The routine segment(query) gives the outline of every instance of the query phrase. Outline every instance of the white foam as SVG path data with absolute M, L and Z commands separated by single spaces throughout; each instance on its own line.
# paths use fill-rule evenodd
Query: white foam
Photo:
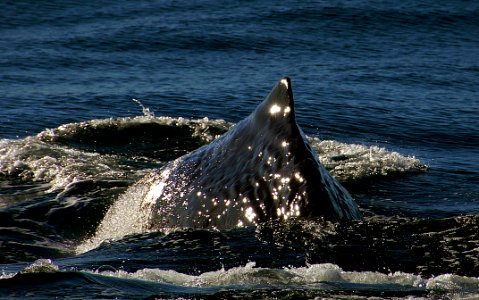
M 17 274 L 15 273 L 5 273 L 3 270 L 2 273 L 0 275 L 0 280 L 4 279 L 8 279 L 12 278 Z
M 196 276 L 184 274 L 170 270 L 152 269 L 143 269 L 130 273 L 123 271 L 109 271 L 99 272 L 101 275 L 132 279 L 137 279 L 186 287 L 215 287 L 234 286 L 238 288 L 254 288 L 258 286 L 271 286 L 321 288 L 321 283 L 351 284 L 358 284 L 376 286 L 378 290 L 383 289 L 385 284 L 391 286 L 395 285 L 413 289 L 423 289 L 430 292 L 452 293 L 457 294 L 466 293 L 470 296 L 479 296 L 479 278 L 458 276 L 447 274 L 429 278 L 424 278 L 418 275 L 400 272 L 387 274 L 376 272 L 343 271 L 338 265 L 328 263 L 311 265 L 307 267 L 275 269 L 255 267 L 254 261 L 243 266 L 235 267 L 228 270 L 223 269 L 216 271 L 206 272 Z
M 405 156 L 398 153 L 389 151 L 385 148 L 374 146 L 368 146 L 356 144 L 350 144 L 329 140 L 321 140 L 315 137 L 308 137 L 309 142 L 317 153 L 321 162 L 329 171 L 336 178 L 341 181 L 351 181 L 369 178 L 378 176 L 382 177 L 402 173 L 415 172 L 423 170 L 426 168 L 417 158 L 409 156 Z
M 111 157 L 94 153 L 90 153 L 61 146 L 48 144 L 41 141 L 36 137 L 28 137 L 22 140 L 0 140 L 0 174 L 10 175 L 39 182 L 47 182 L 51 185 L 49 191 L 53 191 L 62 189 L 71 183 L 80 180 L 102 176 L 117 176 L 120 170 L 111 170 L 112 161 Z
M 117 278 L 139 280 L 188 288 L 216 288 L 221 291 L 229 288 L 246 290 L 271 287 L 285 289 L 295 289 L 322 290 L 333 286 L 338 290 L 349 290 L 351 284 L 356 284 L 353 289 L 361 289 L 381 291 L 385 289 L 389 292 L 396 289 L 402 292 L 407 289 L 424 291 L 440 298 L 465 299 L 477 299 L 479 295 L 479 277 L 468 277 L 451 274 L 444 274 L 427 278 L 417 275 L 403 272 L 385 273 L 366 271 L 345 271 L 337 265 L 329 263 L 315 264 L 306 267 L 274 268 L 266 268 L 256 267 L 256 262 L 250 262 L 246 265 L 202 273 L 198 275 L 190 275 L 175 271 L 150 268 L 141 269 L 134 272 L 103 270 L 83 270 L 90 273 Z M 25 268 L 18 273 L 39 273 L 62 272 L 57 265 L 48 259 L 40 259 Z M 14 277 L 17 272 L 1 272 L 0 279 L 8 279 Z
M 59 267 L 56 264 L 52 263 L 51 259 L 38 259 L 33 263 L 22 270 L 21 273 L 51 273 L 59 271 Z
M 87 179 L 104 178 L 124 178 L 129 170 L 125 170 L 118 166 L 117 156 L 79 150 L 53 143 L 58 137 L 67 137 L 86 128 L 115 127 L 133 126 L 139 124 L 155 123 L 174 126 L 190 126 L 193 132 L 192 137 L 209 142 L 219 136 L 208 129 L 214 127 L 225 131 L 231 126 L 223 120 L 217 120 L 211 121 L 206 118 L 197 120 L 189 120 L 181 118 L 141 116 L 133 118 L 124 118 L 93 120 L 85 122 L 65 124 L 53 129 L 48 129 L 36 135 L 17 140 L 4 139 L 0 141 L 0 174 L 32 180 L 38 182 L 46 182 L 50 184 L 50 191 L 62 190 L 71 183 Z

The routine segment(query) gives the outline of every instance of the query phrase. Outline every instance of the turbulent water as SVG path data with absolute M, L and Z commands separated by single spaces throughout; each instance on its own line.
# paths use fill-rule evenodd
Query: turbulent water
M 479 4 L 465 1 L 304 1 L 300 3 L 274 3 L 270 1 L 202 2 L 148 1 L 84 1 L 76 3 L 65 1 L 9 1 L 0 3 L 0 229 L 0 298 L 180 298 L 249 299 L 372 298 L 463 298 L 479 296 L 479 61 Z M 106 240 L 98 229 L 108 208 L 119 199 L 138 200 L 134 184 L 169 162 L 217 138 L 256 108 L 277 80 L 286 75 L 292 78 L 297 120 L 324 166 L 347 188 L 360 207 L 364 219 L 340 224 L 314 219 L 296 219 L 222 231 L 184 229 L 171 232 L 140 230 L 120 232 L 104 225 Z M 124 217 L 125 223 L 137 212 L 132 211 Z

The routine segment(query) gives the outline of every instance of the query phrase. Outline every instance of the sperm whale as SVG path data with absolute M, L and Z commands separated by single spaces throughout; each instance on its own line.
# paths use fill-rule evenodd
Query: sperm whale
M 241 226 L 255 225 L 261 222 L 277 219 L 285 220 L 292 217 L 320 217 L 326 220 L 337 222 L 347 220 L 359 219 L 361 215 L 357 205 L 345 188 L 322 166 L 316 154 L 307 141 L 296 121 L 291 79 L 285 77 L 278 81 L 270 93 L 248 117 L 239 122 L 225 134 L 212 142 L 174 161 L 158 173 L 141 204 L 141 209 L 147 210 L 149 229 L 176 228 L 192 228 L 225 229 Z

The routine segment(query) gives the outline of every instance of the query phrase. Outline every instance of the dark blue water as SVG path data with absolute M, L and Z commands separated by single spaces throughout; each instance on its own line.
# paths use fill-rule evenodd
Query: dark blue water
M 0 295 L 51 297 L 143 298 L 154 295 L 163 297 L 230 298 L 345 296 L 433 296 L 478 294 L 479 136 L 479 4 L 473 1 L 358 1 L 304 1 L 298 3 L 263 1 L 237 1 L 233 2 L 125 1 L 5 1 L 0 4 L 0 264 Z M 325 224 L 269 224 L 261 228 L 222 232 L 144 233 L 116 241 L 80 255 L 75 248 L 94 233 L 108 207 L 136 181 L 149 172 L 211 140 L 248 115 L 282 75 L 291 77 L 296 101 L 297 120 L 327 168 L 345 184 L 368 219 L 357 224 L 323 228 Z M 52 259 L 54 263 L 42 262 L 31 265 L 37 259 Z M 30 265 L 31 273 L 17 273 Z M 302 225 L 318 230 L 305 232 Z M 335 160 L 339 153 L 348 159 Z M 405 272 L 402 278 L 395 271 Z

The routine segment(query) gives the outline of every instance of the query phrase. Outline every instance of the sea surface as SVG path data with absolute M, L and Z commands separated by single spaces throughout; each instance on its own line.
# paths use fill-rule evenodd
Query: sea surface
M 324 1 L 142 1 L 0 1 L 0 298 L 207 299 L 419 298 L 454 299 L 479 297 L 479 2 L 458 0 Z M 252 112 L 282 76 L 291 77 L 298 122 L 324 165 L 350 192 L 361 208 L 363 220 L 338 224 L 316 220 L 294 219 L 283 222 L 269 221 L 258 226 L 219 231 L 185 229 L 171 232 L 142 232 L 113 239 L 97 239 L 96 231 L 109 207 L 142 178 L 171 161 L 215 139 Z

